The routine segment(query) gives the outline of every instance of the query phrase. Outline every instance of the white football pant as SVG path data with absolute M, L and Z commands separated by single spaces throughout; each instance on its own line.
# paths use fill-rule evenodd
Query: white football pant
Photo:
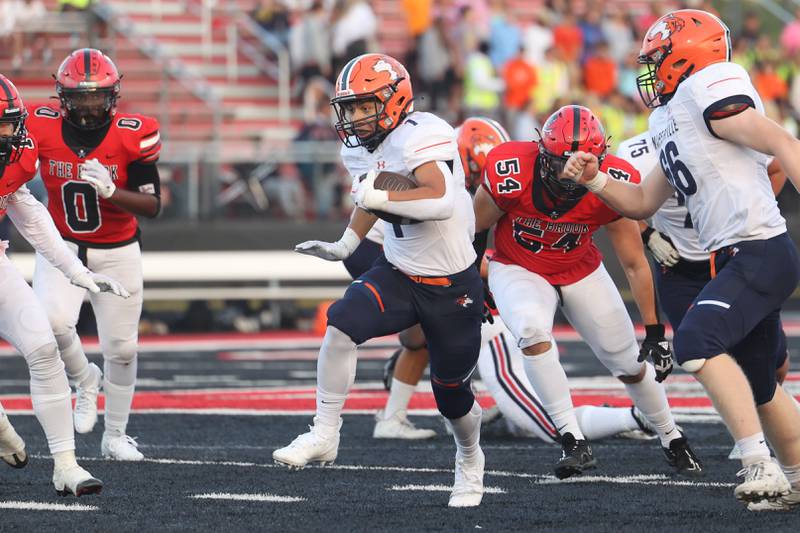
M 75 449 L 69 384 L 46 313 L 33 291 L 21 274 L 6 256 L 3 247 L 0 251 L 0 336 L 14 346 L 25 357 L 30 373 L 30 390 L 34 412 L 45 433 L 51 454 Z
M 105 424 L 106 432 L 117 435 L 125 433 L 135 386 L 139 319 L 141 314 L 143 297 L 143 282 L 140 245 L 135 243 L 116 248 L 83 248 L 86 266 L 94 272 L 109 276 L 121 283 L 130 294 L 130 298 L 125 299 L 109 293 L 89 294 L 96 319 L 100 344 L 104 359 Z M 33 284 L 35 293 L 45 308 L 69 377 L 79 384 L 90 375 L 87 359 L 75 330 L 83 300 L 88 291 L 74 285 L 58 270 L 37 253 Z M 68 246 L 78 255 L 78 245 L 67 242 Z

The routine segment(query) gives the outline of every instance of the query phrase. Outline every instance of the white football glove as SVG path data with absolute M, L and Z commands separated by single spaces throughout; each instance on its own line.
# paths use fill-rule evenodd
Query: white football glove
M 659 231 L 653 230 L 646 238 L 645 243 L 650 250 L 656 261 L 664 266 L 671 267 L 678 263 L 680 257 L 679 253 L 672 243 L 665 239 Z
M 123 298 L 128 298 L 130 294 L 119 282 L 107 276 L 86 270 L 73 276 L 70 282 L 74 285 L 84 288 L 95 294 L 102 292 L 109 292 L 114 294 Z
M 104 199 L 108 199 L 114 194 L 116 187 L 107 168 L 103 165 L 96 158 L 86 161 L 83 165 L 81 171 L 80 178 L 92 185 L 100 196 Z
M 373 169 L 367 173 L 365 178 L 359 182 L 355 182 L 351 191 L 351 197 L 355 205 L 360 208 L 367 210 L 382 210 L 388 201 L 388 192 L 374 188 L 374 182 L 377 176 L 377 171 Z
M 296 245 L 294 250 L 299 253 L 315 256 L 330 261 L 340 261 L 349 257 L 358 246 L 361 240 L 358 236 L 355 231 L 348 227 L 340 239 L 335 242 L 327 242 L 314 240 L 306 241 Z

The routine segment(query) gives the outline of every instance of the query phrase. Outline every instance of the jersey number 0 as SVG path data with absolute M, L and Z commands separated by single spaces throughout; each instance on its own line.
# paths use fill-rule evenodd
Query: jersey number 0
M 96 231 L 101 225 L 101 221 L 98 196 L 96 191 L 92 185 L 75 181 L 67 181 L 62 187 L 62 199 L 67 226 L 75 233 L 90 233 Z

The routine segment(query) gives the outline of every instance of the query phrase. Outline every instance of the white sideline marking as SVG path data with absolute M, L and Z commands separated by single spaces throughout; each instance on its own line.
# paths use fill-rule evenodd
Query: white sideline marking
M 436 492 L 452 492 L 452 486 L 446 485 L 417 485 L 412 484 L 408 485 L 393 485 L 385 490 L 398 491 L 413 491 Z M 499 487 L 484 487 L 484 493 L 493 494 L 505 494 L 508 492 L 504 489 Z
M 542 476 L 542 478 L 533 482 L 540 484 L 584 483 L 640 484 L 651 485 L 674 486 L 704 487 L 723 488 L 731 487 L 736 485 L 732 483 L 712 482 L 697 482 L 689 480 L 675 480 L 659 474 L 651 474 L 649 475 L 613 476 L 579 476 L 561 480 L 551 476 Z
M 89 505 L 73 504 L 60 504 L 36 502 L 16 501 L 0 501 L 0 509 L 13 509 L 35 511 L 78 511 L 82 512 L 91 511 L 99 511 L 98 507 Z
M 485 475 L 491 476 L 530 479 L 542 484 L 573 483 L 601 482 L 614 483 L 695 487 L 734 487 L 734 483 L 708 482 L 697 482 L 689 480 L 675 480 L 665 475 L 657 474 L 648 474 L 628 476 L 587 476 L 575 477 L 564 480 L 558 480 L 555 476 L 518 472 L 491 470 L 486 470 Z M 141 463 L 205 466 L 214 466 L 256 468 L 271 468 L 286 469 L 285 466 L 272 463 L 263 463 L 228 461 L 213 461 L 158 458 L 144 458 Z M 354 471 L 371 471 L 417 473 L 433 473 L 454 474 L 454 469 L 364 465 L 335 465 L 306 467 L 310 469 L 320 469 Z M 106 459 L 97 457 L 78 457 L 78 461 L 106 461 Z M 42 455 L 32 455 L 29 457 L 45 459 L 50 457 Z
M 196 499 L 232 500 L 239 501 L 271 502 L 282 503 L 289 503 L 306 501 L 306 498 L 291 496 L 283 496 L 271 494 L 243 494 L 221 493 L 206 493 L 202 494 L 196 494 L 189 497 Z

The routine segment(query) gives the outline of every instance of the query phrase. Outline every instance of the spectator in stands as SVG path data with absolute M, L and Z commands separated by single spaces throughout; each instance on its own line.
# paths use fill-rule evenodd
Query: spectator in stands
M 587 91 L 599 97 L 606 97 L 617 88 L 617 64 L 610 55 L 608 44 L 601 40 L 596 46 L 593 51 L 584 64 L 583 73 L 583 79 L 584 85 Z
M 633 47 L 623 63 L 619 65 L 619 70 L 617 86 L 617 90 L 624 96 L 635 100 L 639 98 L 637 84 L 637 79 L 641 70 L 641 65 L 638 64 L 637 57 Z
M 528 107 L 537 83 L 537 69 L 527 61 L 524 54 L 524 49 L 520 48 L 516 56 L 507 61 L 502 71 L 506 89 L 504 100 L 504 106 L 506 111 L 505 124 L 515 124 L 517 115 Z
M 289 34 L 289 48 L 293 69 L 297 77 L 302 91 L 310 79 L 318 76 L 322 76 L 329 80 L 332 76 L 331 53 L 330 43 L 331 37 L 328 15 L 321 0 L 314 0 L 308 12 L 304 13 L 291 28 Z
M 332 22 L 333 26 L 332 43 L 332 49 L 334 60 L 334 72 L 340 72 L 346 61 L 352 58 L 370 51 L 378 51 L 375 41 L 377 30 L 377 19 L 369 3 L 364 0 L 336 0 Z
M 576 22 L 576 17 L 570 12 L 566 12 L 562 19 L 553 29 L 554 45 L 560 52 L 560 57 L 568 64 L 574 64 L 581 55 L 583 39 L 581 29 Z
M 411 43 L 408 49 L 404 63 L 410 75 L 412 80 L 419 80 L 419 51 L 422 45 L 421 40 L 431 26 L 433 21 L 432 8 L 433 0 L 402 0 L 401 4 L 406 20 L 408 33 L 411 39 Z
M 8 50 L 12 49 L 13 35 L 16 27 L 16 23 L 18 15 L 18 0 L 0 0 L 0 45 L 4 50 Z M 14 63 L 13 68 L 17 68 L 20 66 Z M 14 56 L 12 61 L 17 61 Z
M 433 23 L 419 38 L 418 59 L 418 79 L 421 93 L 429 95 L 430 100 L 428 108 L 437 112 L 447 108 L 448 98 L 456 79 L 455 69 L 451 47 L 448 41 L 447 29 L 444 17 L 438 14 Z
M 553 32 L 550 27 L 548 11 L 542 8 L 537 14 L 534 22 L 524 28 L 523 33 L 523 40 L 525 51 L 525 58 L 530 64 L 536 66 L 544 62 L 545 51 L 553 45 Z
M 595 4 L 589 4 L 585 12 L 578 22 L 582 40 L 582 46 L 581 61 L 585 62 L 588 57 L 601 42 L 605 40 L 601 23 L 602 9 Z
M 623 63 L 631 57 L 637 55 L 633 48 L 638 44 L 634 32 L 633 24 L 625 13 L 624 8 L 616 4 L 611 4 L 609 7 L 609 14 L 601 23 L 603 38 L 609 45 L 609 53 L 616 63 Z
M 488 55 L 489 43 L 483 40 L 475 51 L 468 56 L 464 75 L 464 114 L 469 115 L 481 115 L 499 119 L 497 115 L 500 101 L 499 94 L 504 88 L 504 81 L 497 77 L 494 67 Z
M 333 91 L 332 84 L 323 78 L 318 77 L 311 80 L 308 84 L 304 95 L 306 112 L 304 125 L 295 139 L 295 144 L 302 142 L 330 142 L 338 147 L 339 138 L 332 127 L 332 121 L 330 101 L 330 95 Z M 334 215 L 333 207 L 337 203 L 342 182 L 342 173 L 337 163 L 323 163 L 308 159 L 297 164 L 305 189 L 312 192 L 314 209 L 317 218 L 328 218 Z
M 753 46 L 759 38 L 762 33 L 761 21 L 759 15 L 754 11 L 748 11 L 745 15 L 739 35 L 735 40 L 737 45 L 741 44 L 742 46 L 749 47 Z
M 306 194 L 302 182 L 300 173 L 296 165 L 292 163 L 281 163 L 278 167 L 275 175 L 267 180 L 264 189 L 271 203 L 276 202 L 279 216 L 304 221 L 306 213 Z
M 780 37 L 780 41 L 787 55 L 792 55 L 800 51 L 800 6 L 795 11 L 795 18 L 784 27 Z
M 502 70 L 505 63 L 517 54 L 521 45 L 521 32 L 516 23 L 509 19 L 509 15 L 505 0 L 492 0 L 490 10 L 489 56 L 494 66 L 498 71 Z
M 276 38 L 285 46 L 288 44 L 289 36 L 289 12 L 284 3 L 278 0 L 259 0 L 254 10 L 250 15 L 253 19 L 262 29 Z
M 537 66 L 538 80 L 534 93 L 534 100 L 536 109 L 538 113 L 548 115 L 559 97 L 568 94 L 571 88 L 571 78 L 569 69 L 567 65 L 562 59 L 560 55 L 561 51 L 557 47 L 552 47 L 545 52 L 545 58 L 543 63 Z
M 51 42 L 49 34 L 39 31 L 39 25 L 46 15 L 47 11 L 42 0 L 16 0 L 17 20 L 26 21 L 25 24 L 18 24 L 13 37 L 13 51 L 12 68 L 17 69 L 23 64 L 29 63 L 35 55 L 40 55 L 43 63 L 48 64 L 52 57 Z
M 767 59 L 757 64 L 753 82 L 754 86 L 764 102 L 784 101 L 788 96 L 788 83 L 776 72 L 776 60 L 772 59 Z

